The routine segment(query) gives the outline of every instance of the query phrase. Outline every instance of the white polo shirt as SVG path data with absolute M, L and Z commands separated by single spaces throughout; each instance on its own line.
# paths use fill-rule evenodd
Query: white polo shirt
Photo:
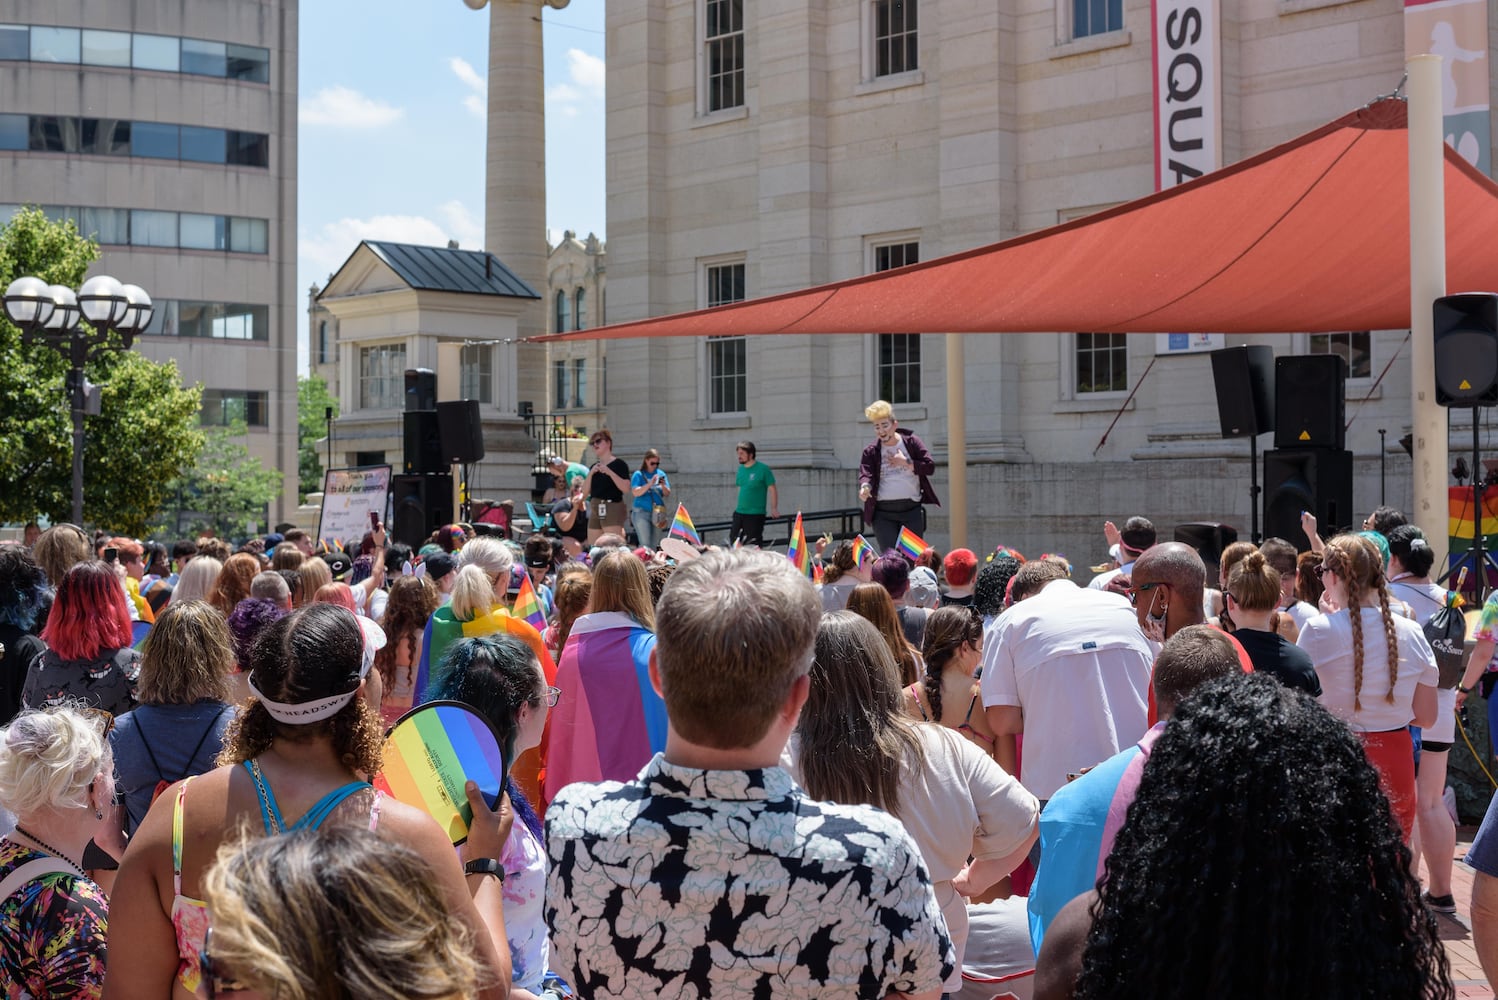
M 1078 587 L 1069 580 L 1058 580 L 1003 613 L 985 631 L 981 690 L 984 706 L 1018 706 L 1024 712 L 1024 738 L 1021 759 L 1021 782 L 1042 801 L 1066 783 L 1067 775 L 1101 762 L 1142 738 L 1148 728 L 1147 703 L 1155 651 L 1140 630 L 1132 605 L 1121 595 Z

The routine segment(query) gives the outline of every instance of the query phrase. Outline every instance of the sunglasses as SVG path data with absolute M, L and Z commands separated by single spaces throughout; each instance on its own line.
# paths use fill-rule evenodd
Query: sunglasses
M 206 987 L 210 1000 L 214 1000 L 222 994 L 247 992 L 248 988 L 227 975 L 227 970 L 216 969 L 212 955 L 213 929 L 210 925 L 205 933 L 204 944 L 199 956 L 201 980 Z
M 1318 577 L 1329 572 L 1335 573 L 1335 570 L 1323 563 L 1317 563 L 1312 566 L 1312 574 Z
M 115 718 L 113 714 L 103 709 L 92 707 L 84 707 L 78 711 L 100 728 L 102 736 L 107 738 L 111 733 L 115 725 Z
M 1127 592 L 1131 605 L 1137 606 L 1137 597 L 1139 594 L 1146 593 L 1159 587 L 1169 587 L 1169 584 L 1163 583 L 1153 583 L 1141 585 L 1133 588 Z

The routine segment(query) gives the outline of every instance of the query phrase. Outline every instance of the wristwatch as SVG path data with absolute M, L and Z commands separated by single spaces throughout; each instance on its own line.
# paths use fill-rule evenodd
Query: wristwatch
M 479 858 L 468 861 L 464 866 L 464 875 L 490 875 L 496 877 L 502 884 L 505 879 L 505 872 L 499 861 L 493 858 Z
M 1458 684 L 1456 688 L 1457 691 L 1463 694 L 1470 694 L 1475 690 L 1475 686 L 1469 687 Z

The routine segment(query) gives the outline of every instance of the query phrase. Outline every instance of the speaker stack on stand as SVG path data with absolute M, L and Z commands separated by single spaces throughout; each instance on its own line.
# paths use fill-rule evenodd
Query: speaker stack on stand
M 405 370 L 405 409 L 403 415 L 403 450 L 402 473 L 392 478 L 392 521 L 390 534 L 393 540 L 418 548 L 440 527 L 454 521 L 452 505 L 452 480 L 449 467 L 442 462 L 441 448 L 435 398 L 435 374 L 431 369 L 418 368 Z
M 1346 449 L 1345 390 L 1347 367 L 1345 360 L 1336 354 L 1278 357 L 1275 361 L 1275 448 L 1265 455 L 1264 468 L 1265 489 L 1264 506 L 1265 533 L 1293 542 L 1301 552 L 1309 549 L 1309 542 L 1301 528 L 1301 513 L 1307 510 L 1317 518 L 1318 532 L 1325 538 L 1353 525 L 1352 481 L 1353 465 L 1351 452 Z
M 1493 571 L 1497 569 L 1491 549 L 1485 553 L 1483 494 L 1489 484 L 1484 482 L 1480 452 L 1478 409 L 1498 405 L 1498 293 L 1464 293 L 1440 297 L 1433 303 L 1434 360 L 1437 404 L 1446 407 L 1472 410 L 1472 446 L 1470 518 L 1458 517 L 1459 505 L 1451 506 L 1452 521 L 1470 523 L 1472 534 L 1469 549 L 1464 553 L 1457 550 L 1458 537 L 1452 537 L 1448 566 L 1443 582 L 1461 567 L 1471 569 L 1483 565 L 1485 572 L 1472 574 L 1479 604 L 1488 591 Z M 1464 535 L 1461 526 L 1453 530 L 1453 536 Z

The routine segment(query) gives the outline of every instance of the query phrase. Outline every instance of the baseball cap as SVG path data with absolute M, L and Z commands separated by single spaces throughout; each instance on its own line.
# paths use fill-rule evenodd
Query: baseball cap
M 435 582 L 444 578 L 456 569 L 457 562 L 453 555 L 440 551 L 424 558 L 427 578 Z
M 932 609 L 938 605 L 940 595 L 935 574 L 928 566 L 916 566 L 909 572 L 909 587 L 906 597 L 907 603 L 913 606 Z
M 352 567 L 352 561 L 345 553 L 336 551 L 320 553 L 320 557 L 328 564 L 334 581 L 340 581 L 349 573 Z

